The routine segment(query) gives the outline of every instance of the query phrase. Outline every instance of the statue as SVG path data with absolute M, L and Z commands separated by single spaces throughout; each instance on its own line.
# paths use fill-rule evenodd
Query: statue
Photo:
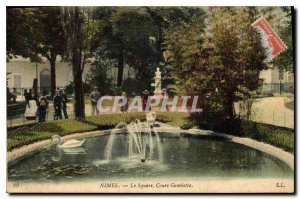
M 155 87 L 154 94 L 156 95 L 160 95 L 162 94 L 161 85 L 161 77 L 162 79 L 161 74 L 161 72 L 159 68 L 157 66 L 157 69 L 155 73 L 155 77 L 154 78 L 155 82 L 154 84 L 150 84 Z
M 161 79 L 161 73 L 159 68 L 157 66 L 157 69 L 155 73 L 156 76 L 154 77 L 160 77 Z

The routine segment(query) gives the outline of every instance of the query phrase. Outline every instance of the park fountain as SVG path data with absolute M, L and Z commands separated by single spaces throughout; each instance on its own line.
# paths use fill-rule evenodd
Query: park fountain
M 287 164 L 272 156 L 255 149 L 236 143 L 231 140 L 217 136 L 201 130 L 197 131 L 183 130 L 179 133 L 175 133 L 175 129 L 165 126 L 157 127 L 156 116 L 154 112 L 151 112 L 146 115 L 146 120 L 135 120 L 130 123 L 120 123 L 108 134 L 104 134 L 101 130 L 99 136 L 83 137 L 86 141 L 82 147 L 72 148 L 59 148 L 54 144 L 39 150 L 33 154 L 24 154 L 21 159 L 11 163 L 8 167 L 8 178 L 10 182 L 18 182 L 25 179 L 40 182 L 64 182 L 69 181 L 82 182 L 82 180 L 97 180 L 142 179 L 201 179 L 205 178 L 234 179 L 249 177 L 263 179 L 272 178 L 285 179 L 293 177 L 293 171 Z
M 128 153 L 128 158 L 132 158 L 138 155 L 142 163 L 146 161 L 147 150 L 149 150 L 148 156 L 149 160 L 153 158 L 154 148 L 156 148 L 158 153 L 159 160 L 162 161 L 162 148 L 160 138 L 158 133 L 154 125 L 156 116 L 155 112 L 148 113 L 146 118 L 146 122 L 142 122 L 137 119 L 133 122 L 127 124 L 124 122 L 118 124 L 112 131 L 108 140 L 104 153 L 104 160 L 109 161 L 113 159 L 112 154 L 113 152 L 116 134 L 120 128 L 126 128 L 126 133 L 128 133 L 127 147 Z

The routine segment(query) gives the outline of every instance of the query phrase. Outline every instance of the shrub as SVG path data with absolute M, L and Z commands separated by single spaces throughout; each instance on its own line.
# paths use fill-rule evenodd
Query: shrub
M 187 123 L 182 125 L 181 124 L 180 129 L 187 130 L 192 128 L 192 125 L 189 123 Z

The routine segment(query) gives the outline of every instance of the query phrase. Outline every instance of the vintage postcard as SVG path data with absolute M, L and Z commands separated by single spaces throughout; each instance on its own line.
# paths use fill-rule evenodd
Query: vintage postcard
M 294 136 L 295 94 L 294 37 L 294 7 L 178 7 L 174 6 L 154 7 L 141 6 L 133 7 L 92 6 L 44 7 L 7 7 L 6 9 L 7 156 L 7 171 L 6 188 L 8 193 L 287 193 L 295 193 L 295 145 Z

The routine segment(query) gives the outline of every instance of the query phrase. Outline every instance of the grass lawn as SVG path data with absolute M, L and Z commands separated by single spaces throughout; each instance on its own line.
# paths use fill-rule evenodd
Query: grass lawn
M 120 113 L 116 114 L 108 114 L 97 116 L 90 116 L 81 121 L 72 120 L 72 119 L 53 121 L 49 121 L 42 123 L 38 123 L 34 125 L 28 125 L 16 128 L 8 129 L 7 138 L 7 150 L 9 151 L 15 148 L 38 141 L 48 139 L 57 134 L 58 135 L 63 136 L 69 134 L 81 132 L 91 131 L 99 129 L 108 129 L 112 128 L 120 122 L 124 122 L 128 123 L 133 121 L 136 119 L 145 120 L 146 116 L 145 117 L 146 113 Z M 180 126 L 188 122 L 188 114 L 184 113 L 161 113 L 157 112 L 157 121 L 164 122 L 176 126 Z
M 56 134 L 62 136 L 69 134 L 104 129 L 110 129 L 121 122 L 129 123 L 135 121 L 135 119 L 145 120 L 146 116 L 146 113 L 141 113 L 135 112 L 133 113 L 125 113 L 108 114 L 97 116 L 90 116 L 81 121 L 71 120 L 73 119 L 54 121 L 48 121 L 44 123 L 38 123 L 34 125 L 30 125 L 8 129 L 7 140 L 7 149 L 8 151 L 37 141 L 47 139 Z M 281 148 L 287 151 L 294 153 L 294 130 L 292 129 L 254 122 L 248 121 L 243 123 L 242 128 L 242 133 L 244 136 L 268 143 Z M 180 127 L 191 124 L 189 120 L 189 116 L 187 113 L 169 112 L 157 112 L 157 121 L 163 122 L 175 126 Z
M 268 124 L 246 121 L 243 125 L 242 127 L 244 135 L 251 138 L 256 139 L 256 140 L 265 142 L 283 149 L 292 153 L 294 153 L 294 133 L 295 133 L 294 129 L 287 128 L 283 127 L 280 127 Z

